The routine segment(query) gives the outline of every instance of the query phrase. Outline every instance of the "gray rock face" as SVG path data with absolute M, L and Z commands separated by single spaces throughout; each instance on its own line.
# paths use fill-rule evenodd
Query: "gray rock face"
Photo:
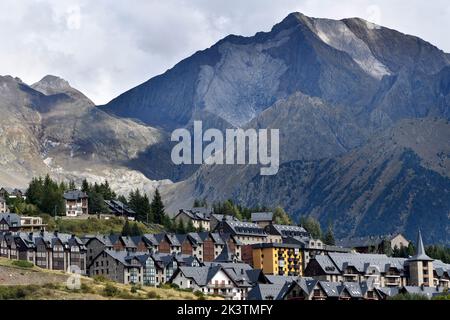
M 0 184 L 13 187 L 26 186 L 32 177 L 48 173 L 58 178 L 72 178 L 79 182 L 85 176 L 97 181 L 108 178 L 116 183 L 122 182 L 121 189 L 126 189 L 126 185 L 147 184 L 147 189 L 151 189 L 152 182 L 141 173 L 130 169 L 126 164 L 136 158 L 149 147 L 163 140 L 164 134 L 158 130 L 126 119 L 121 119 L 111 116 L 96 108 L 90 100 L 63 80 L 53 76 L 48 76 L 31 87 L 11 77 L 0 77 L 0 111 L 2 115 L 0 119 Z

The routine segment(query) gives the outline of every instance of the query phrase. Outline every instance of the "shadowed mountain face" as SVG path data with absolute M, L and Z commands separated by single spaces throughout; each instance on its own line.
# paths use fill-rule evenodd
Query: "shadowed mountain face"
M 5 117 L 0 119 L 0 164 L 0 182 L 15 177 L 30 177 L 39 171 L 69 176 L 119 170 L 112 178 L 131 181 L 138 187 L 140 179 L 153 186 L 147 179 L 170 179 L 178 182 L 162 188 L 168 212 L 175 213 L 180 207 L 191 206 L 194 199 L 206 197 L 209 202 L 232 198 L 246 205 L 284 206 L 294 218 L 304 215 L 315 215 L 325 226 L 332 220 L 338 235 L 365 235 L 401 230 L 411 237 L 419 225 L 427 232 L 428 241 L 448 242 L 450 207 L 448 203 L 450 142 L 450 56 L 426 41 L 355 18 L 339 20 L 309 18 L 299 13 L 292 13 L 268 32 L 258 33 L 251 37 L 230 36 L 182 61 L 166 72 L 124 93 L 104 106 L 96 107 L 81 93 L 60 78 L 48 76 L 30 87 L 11 77 L 0 78 L 0 107 Z M 259 166 L 174 166 L 170 159 L 170 132 L 177 128 L 191 128 L 193 120 L 202 120 L 204 129 L 213 128 L 223 129 L 232 127 L 280 129 L 281 168 L 277 176 L 259 177 Z

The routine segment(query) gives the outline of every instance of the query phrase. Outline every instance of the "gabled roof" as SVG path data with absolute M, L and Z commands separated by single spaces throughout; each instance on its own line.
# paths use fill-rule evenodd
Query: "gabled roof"
M 443 293 L 443 287 L 437 287 L 439 288 L 434 287 L 418 286 L 405 286 L 400 289 L 401 292 L 404 292 L 412 294 L 418 294 L 426 296 L 427 298 L 431 298 L 434 296 L 439 295 Z
M 264 222 L 268 221 L 268 222 L 273 220 L 273 213 L 271 212 L 255 212 L 251 213 L 251 221 L 254 222 Z
M 285 282 L 286 283 L 264 284 L 257 284 L 248 292 L 247 296 L 247 300 L 282 300 L 290 284 Z
M 65 200 L 78 200 L 83 198 L 87 198 L 88 197 L 86 193 L 79 190 L 70 190 L 66 192 L 65 192 L 63 196 Z
M 20 216 L 16 215 L 18 214 L 10 213 L 0 213 L 0 221 L 5 220 L 6 224 L 10 227 L 20 227 L 21 223 Z
M 209 215 L 210 215 L 209 211 L 205 208 L 194 208 L 190 209 L 180 209 L 178 214 L 174 217 L 176 218 L 179 214 L 184 214 L 190 218 L 190 219 L 200 221 L 209 221 L 210 219 Z
M 228 243 L 225 243 L 225 244 L 220 254 L 214 260 L 214 262 L 235 262 L 237 259 L 236 255 L 233 253 L 229 247 Z
M 266 232 L 256 224 L 255 223 L 236 221 L 222 221 L 222 223 L 226 225 L 230 229 L 232 234 L 234 234 L 242 236 L 267 236 Z
M 302 227 L 300 226 L 284 225 L 276 224 L 272 224 L 267 228 L 271 234 L 275 234 L 280 235 L 284 237 L 309 237 L 309 233 Z
M 377 267 L 382 273 L 390 268 L 394 268 L 402 272 L 404 271 L 404 263 L 407 259 L 401 258 L 389 257 L 383 254 L 369 254 L 349 253 L 345 253 L 329 252 L 328 255 L 333 263 L 338 268 L 340 272 L 344 271 L 346 267 L 351 267 L 355 268 L 359 272 L 364 274 L 369 266 Z

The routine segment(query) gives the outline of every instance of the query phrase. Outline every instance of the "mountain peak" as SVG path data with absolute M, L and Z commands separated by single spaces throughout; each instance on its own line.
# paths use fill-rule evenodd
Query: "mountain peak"
M 46 76 L 41 79 L 41 80 L 37 82 L 32 85 L 32 88 L 45 94 L 48 95 L 59 93 L 69 90 L 72 90 L 72 88 L 69 83 L 69 82 L 59 77 L 52 75 L 46 75 Z

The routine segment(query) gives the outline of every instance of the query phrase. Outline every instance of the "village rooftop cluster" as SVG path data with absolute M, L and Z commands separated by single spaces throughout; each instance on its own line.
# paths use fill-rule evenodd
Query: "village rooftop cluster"
M 308 231 L 300 226 L 276 224 L 272 212 L 253 212 L 250 221 L 241 221 L 230 215 L 215 214 L 211 209 L 200 207 L 179 210 L 174 219 L 193 226 L 199 232 L 177 233 L 165 232 L 132 236 L 93 234 L 79 237 L 71 234 L 46 231 L 41 218 L 20 216 L 10 212 L 2 194 L 11 197 L 25 197 L 24 191 L 1 188 L 0 193 L 0 256 L 8 259 L 28 261 L 42 268 L 67 272 L 75 271 L 91 277 L 103 277 L 119 283 L 147 286 L 159 286 L 166 284 L 232 300 L 325 300 L 329 299 L 350 300 L 381 300 L 403 293 L 421 294 L 429 298 L 447 293 L 450 279 L 450 265 L 426 255 L 420 230 L 417 237 L 415 254 L 405 258 L 391 257 L 385 254 L 386 246 L 392 249 L 408 247 L 410 242 L 401 234 L 383 236 L 345 239 L 334 245 L 328 245 L 319 239 L 314 239 Z M 88 194 L 76 190 L 64 193 L 66 216 L 79 217 L 88 216 Z M 125 220 L 133 218 L 133 210 L 120 201 L 110 199 L 107 203 L 111 215 L 123 216 Z

